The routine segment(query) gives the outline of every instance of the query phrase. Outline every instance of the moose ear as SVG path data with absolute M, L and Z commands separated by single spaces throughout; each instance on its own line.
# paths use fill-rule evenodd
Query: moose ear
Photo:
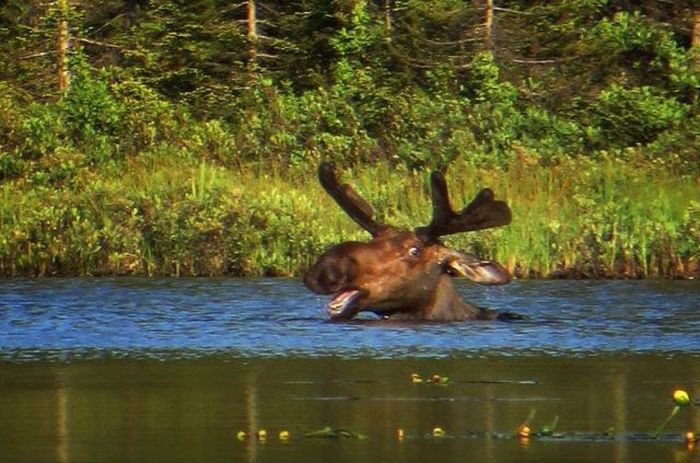
M 346 213 L 351 218 L 373 236 L 377 235 L 387 227 L 377 223 L 373 218 L 373 209 L 365 200 L 358 195 L 350 185 L 346 184 L 340 184 L 337 180 L 333 164 L 329 162 L 324 162 L 319 166 L 318 173 L 319 181 L 324 188 L 328 193 L 340 206 Z
M 452 251 L 451 255 L 445 260 L 445 266 L 449 274 L 465 277 L 474 282 L 485 285 L 495 285 L 506 284 L 511 281 L 511 275 L 504 267 L 494 262 L 477 258 L 473 255 L 458 251 Z

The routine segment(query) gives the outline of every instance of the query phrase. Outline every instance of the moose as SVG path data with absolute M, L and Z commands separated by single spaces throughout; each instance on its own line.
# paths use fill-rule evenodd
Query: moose
M 511 222 L 511 211 L 505 202 L 496 200 L 491 189 L 484 187 L 460 213 L 455 212 L 450 203 L 445 176 L 436 170 L 431 176 L 432 221 L 426 226 L 420 226 L 411 231 L 376 222 L 373 217 L 373 209 L 350 185 L 338 183 L 333 164 L 325 162 L 318 167 L 319 181 L 327 192 L 349 216 L 372 236 L 371 242 L 348 241 L 332 246 L 305 272 L 303 279 L 305 285 L 316 294 L 333 295 L 326 308 L 330 318 L 336 320 L 349 320 L 362 311 L 371 312 L 385 319 L 440 321 L 508 319 L 521 318 L 515 314 L 477 307 L 463 300 L 453 284 L 452 277 L 463 276 L 475 282 L 488 285 L 509 283 L 511 276 L 501 265 L 448 247 L 439 238 L 456 233 L 479 230 L 506 225 Z

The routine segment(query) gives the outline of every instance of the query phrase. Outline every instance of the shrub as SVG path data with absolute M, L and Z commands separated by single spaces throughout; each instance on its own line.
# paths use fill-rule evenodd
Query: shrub
M 629 89 L 618 84 L 614 84 L 602 91 L 590 108 L 590 117 L 591 124 L 595 131 L 592 135 L 590 141 L 593 146 L 598 148 L 631 146 L 637 143 L 647 143 L 653 140 L 662 132 L 680 123 L 686 115 L 687 107 L 674 99 L 660 95 L 650 87 L 637 87 Z
M 180 136 L 181 119 L 188 121 L 187 115 L 183 112 L 178 113 L 172 104 L 168 102 L 159 94 L 138 80 L 126 76 L 122 78 L 118 78 L 108 87 L 116 104 L 123 109 L 117 129 L 118 141 L 121 151 L 125 154 L 135 154 L 142 150 L 150 148 L 161 142 L 172 140 Z
M 60 103 L 68 129 L 70 137 L 80 143 L 93 143 L 95 138 L 101 136 L 112 137 L 120 134 L 121 120 L 127 109 L 110 91 L 107 80 L 107 73 L 102 71 L 94 75 L 90 68 L 78 67 L 73 78 L 70 86 Z

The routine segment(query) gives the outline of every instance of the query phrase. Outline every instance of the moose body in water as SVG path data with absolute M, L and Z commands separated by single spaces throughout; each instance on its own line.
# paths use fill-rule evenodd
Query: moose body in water
M 431 192 L 433 215 L 430 224 L 411 231 L 377 223 L 373 218 L 373 210 L 349 185 L 338 183 L 332 163 L 321 163 L 318 172 L 320 183 L 350 217 L 372 235 L 372 240 L 367 242 L 344 242 L 328 249 L 304 275 L 304 284 L 315 293 L 334 295 L 326 307 L 331 319 L 350 319 L 360 312 L 368 311 L 389 319 L 447 321 L 482 319 L 511 319 L 520 317 L 509 312 L 500 313 L 490 309 L 479 308 L 463 300 L 454 287 L 452 276 L 462 276 L 481 284 L 504 284 L 510 281 L 510 274 L 499 264 L 448 248 L 438 239 L 445 235 L 502 226 L 511 222 L 511 211 L 505 202 L 495 200 L 492 190 L 485 188 L 458 214 L 452 209 L 444 176 L 439 171 L 431 174 Z

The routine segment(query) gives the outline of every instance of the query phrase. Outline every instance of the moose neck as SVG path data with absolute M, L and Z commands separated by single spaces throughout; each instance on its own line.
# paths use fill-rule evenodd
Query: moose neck
M 427 320 L 442 321 L 456 321 L 474 319 L 480 318 L 480 310 L 474 306 L 465 301 L 456 290 L 451 276 L 446 275 L 442 275 L 438 281 L 435 293 L 432 303 L 425 309 L 423 318 Z
M 428 301 L 420 310 L 402 311 L 397 312 L 389 316 L 390 319 L 399 319 L 403 320 L 414 319 L 432 321 L 458 321 L 488 318 L 492 318 L 489 312 L 479 308 L 465 301 L 456 290 L 451 276 L 443 275 L 439 279 L 432 299 Z

